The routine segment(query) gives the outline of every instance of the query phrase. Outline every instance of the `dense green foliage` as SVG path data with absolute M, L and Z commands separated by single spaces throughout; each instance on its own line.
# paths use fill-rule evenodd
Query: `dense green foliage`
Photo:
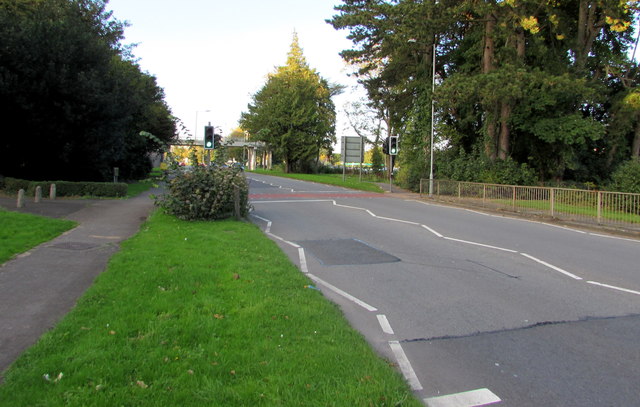
M 124 24 L 114 19 L 106 9 L 106 0 L 0 0 L 0 103 L 2 107 L 2 122 L 0 174 L 34 180 L 51 179 L 103 181 L 113 177 L 113 167 L 119 167 L 121 179 L 135 179 L 146 176 L 151 168 L 148 153 L 158 150 L 175 135 L 175 123 L 164 100 L 163 90 L 158 86 L 154 77 L 142 72 L 128 51 L 119 43 L 123 38 Z
M 400 374 L 375 354 L 361 335 L 349 327 L 338 307 L 330 303 L 290 261 L 277 246 L 255 226 L 244 221 L 187 222 L 156 212 L 136 236 L 122 244 L 122 249 L 111 260 L 108 267 L 68 315 L 13 364 L 0 387 L 0 407 L 37 406 L 198 406 L 377 406 L 381 407 L 420 406 Z
M 157 200 L 157 204 L 178 218 L 184 220 L 212 220 L 228 218 L 235 215 L 236 200 L 238 201 L 239 213 L 240 217 L 247 217 L 249 209 L 248 198 L 249 190 L 248 183 L 242 171 L 236 168 L 228 168 L 215 165 L 210 166 L 198 165 L 196 160 L 196 165 L 188 168 L 177 167 L 170 171 L 171 177 L 167 187 L 167 192 Z
M 0 265 L 18 254 L 23 253 L 32 248 L 42 243 L 52 239 L 64 232 L 74 227 L 76 223 L 68 220 L 47 218 L 42 216 L 6 211 L 0 207 Z
M 618 191 L 636 193 L 640 194 L 640 160 L 634 159 L 624 163 L 616 170 L 612 176 L 612 188 Z
M 295 34 L 286 65 L 278 68 L 276 72 L 270 75 L 265 85 L 253 97 L 247 112 L 243 113 L 240 122 L 242 128 L 249 132 L 252 140 L 264 141 L 273 149 L 275 162 L 283 160 L 287 172 L 292 171 L 301 171 L 308 172 L 317 165 L 321 149 L 329 150 L 335 141 L 335 107 L 330 97 L 340 90 L 331 86 L 314 70 L 308 67 Z
M 372 105 L 386 116 L 393 133 L 401 136 L 400 178 L 414 188 L 418 179 L 427 177 L 430 150 L 431 100 L 435 99 L 436 178 L 450 177 L 503 179 L 503 167 L 509 167 L 509 177 L 528 183 L 532 169 L 538 181 L 567 179 L 604 185 L 612 172 L 621 162 L 640 155 L 640 95 L 637 91 L 637 64 L 626 54 L 634 41 L 633 25 L 637 16 L 637 1 L 606 0 L 602 1 L 579 0 L 545 1 L 530 0 L 480 1 L 475 0 L 426 2 L 414 0 L 343 0 L 336 10 L 340 13 L 328 21 L 337 29 L 347 29 L 355 47 L 342 53 L 343 58 L 357 68 L 357 75 L 369 94 Z M 464 172 L 459 167 L 465 163 L 452 163 L 461 157 L 473 161 Z

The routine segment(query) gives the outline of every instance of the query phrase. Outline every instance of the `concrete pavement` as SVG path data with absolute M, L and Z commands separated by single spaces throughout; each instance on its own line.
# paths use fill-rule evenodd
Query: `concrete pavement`
M 159 190 L 152 190 L 130 199 L 104 200 L 79 200 L 63 199 L 52 201 L 45 199 L 40 203 L 27 202 L 25 208 L 17 209 L 15 198 L 0 198 L 0 205 L 6 209 L 77 221 L 79 226 L 58 237 L 35 248 L 0 266 L 0 383 L 3 378 L 3 373 L 24 350 L 36 342 L 40 336 L 55 325 L 75 304 L 78 299 L 105 268 L 110 257 L 119 250 L 119 243 L 135 234 L 154 207 L 150 194 L 157 194 Z

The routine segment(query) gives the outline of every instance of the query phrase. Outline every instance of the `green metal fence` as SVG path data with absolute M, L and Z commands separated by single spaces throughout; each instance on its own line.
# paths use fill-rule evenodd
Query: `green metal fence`
M 434 180 L 433 195 L 436 199 L 458 201 L 487 208 L 555 218 L 561 220 L 617 227 L 636 231 L 640 231 L 640 194 L 556 188 L 518 186 L 476 183 L 441 180 Z M 420 195 L 427 194 L 429 180 L 423 179 L 420 185 Z

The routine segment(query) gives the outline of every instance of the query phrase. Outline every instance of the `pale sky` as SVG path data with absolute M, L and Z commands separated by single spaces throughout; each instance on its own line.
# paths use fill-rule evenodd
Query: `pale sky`
M 224 136 L 237 127 L 241 112 L 246 111 L 251 96 L 263 86 L 267 75 L 286 62 L 294 31 L 298 33 L 299 41 L 309 65 L 330 81 L 353 87 L 356 80 L 347 76 L 348 69 L 337 53 L 352 46 L 345 31 L 337 31 L 324 21 L 337 13 L 332 9 L 341 0 L 109 0 L 108 9 L 113 11 L 115 18 L 132 24 L 125 31 L 125 44 L 139 43 L 133 51 L 143 70 L 155 76 L 159 85 L 165 90 L 166 100 L 174 115 L 181 119 L 192 135 L 197 122 L 197 137 L 202 138 L 204 125 L 209 122 L 220 127 Z M 338 140 L 348 126 L 340 112 L 347 101 L 357 97 L 348 90 L 342 95 L 333 99 L 340 118 L 336 127 Z

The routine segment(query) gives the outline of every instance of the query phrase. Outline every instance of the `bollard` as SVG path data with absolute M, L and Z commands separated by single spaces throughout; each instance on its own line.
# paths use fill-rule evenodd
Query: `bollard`
M 17 208 L 23 208 L 24 206 L 24 197 L 25 193 L 24 189 L 20 189 L 18 193 L 17 204 Z
M 55 200 L 56 198 L 56 186 L 55 184 L 51 184 L 50 187 L 50 198 L 51 200 Z
M 37 186 L 35 190 L 35 195 L 34 202 L 36 203 L 40 203 L 42 196 L 42 190 L 41 186 Z

